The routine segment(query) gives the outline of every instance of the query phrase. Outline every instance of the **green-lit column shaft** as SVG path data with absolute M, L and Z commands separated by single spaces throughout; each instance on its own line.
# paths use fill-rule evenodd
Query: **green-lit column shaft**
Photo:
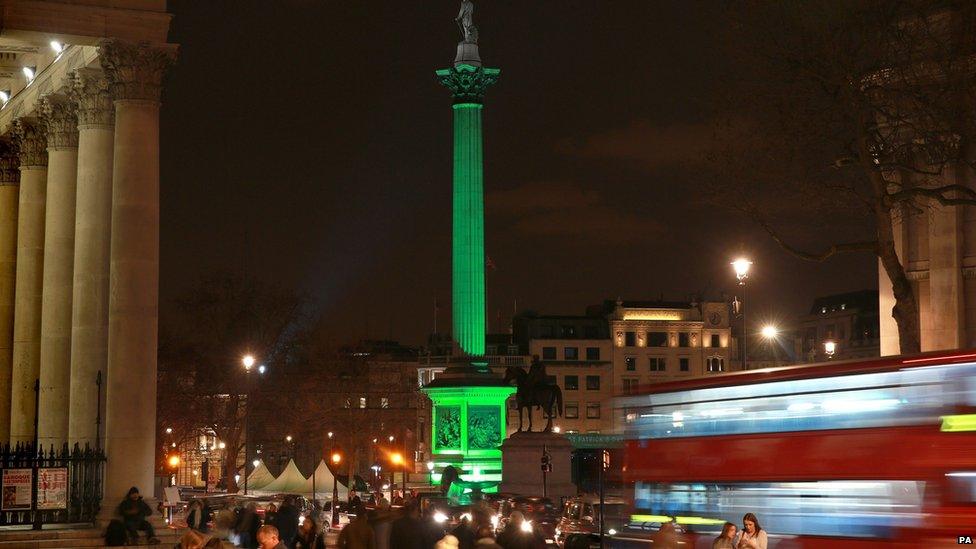
M 484 199 L 481 118 L 482 105 L 475 103 L 459 103 L 453 105 L 454 119 L 453 208 L 453 244 L 452 305 L 454 338 L 467 356 L 483 356 L 485 351 L 485 263 L 484 238 Z

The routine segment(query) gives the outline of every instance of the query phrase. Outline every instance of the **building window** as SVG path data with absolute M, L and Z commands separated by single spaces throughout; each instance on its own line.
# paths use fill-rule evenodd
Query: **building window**
M 381 397 L 380 402 L 380 407 L 383 408 L 389 408 L 389 398 L 387 397 Z
M 563 325 L 561 328 L 561 337 L 565 339 L 571 339 L 576 338 L 576 330 L 575 326 L 567 325 Z
M 509 345 L 507 348 L 507 354 L 513 356 L 518 355 L 519 353 L 519 349 L 517 345 Z
M 649 359 L 649 363 L 650 367 L 649 370 L 653 372 L 656 371 L 666 371 L 666 359 L 663 357 L 652 357 Z
M 707 359 L 707 372 L 724 372 L 724 358 L 720 357 L 711 357 Z
M 553 330 L 552 326 L 548 325 L 544 325 L 539 327 L 539 338 L 553 338 Z
M 635 332 L 629 331 L 625 333 L 625 346 L 632 347 L 636 346 L 636 336 Z
M 600 347 L 586 347 L 586 359 L 591 361 L 595 361 L 600 360 Z
M 680 371 L 685 372 L 689 371 L 690 369 L 689 363 L 689 359 L 687 358 L 679 358 L 679 367 Z
M 710 347 L 717 348 L 721 346 L 720 343 L 720 338 L 719 334 L 711 334 L 710 339 Z
M 359 408 L 366 408 L 367 406 L 367 398 L 365 397 L 360 397 L 359 400 Z
M 579 359 L 578 348 L 576 347 L 564 347 L 564 360 L 571 361 L 575 361 Z
M 566 375 L 564 382 L 564 388 L 567 390 L 578 390 L 579 384 L 579 379 L 577 375 Z
M 557 376 L 553 375 L 547 375 L 547 383 L 550 385 L 557 385 Z
M 639 379 L 633 378 L 623 378 L 622 383 L 623 393 L 628 395 L 632 395 L 637 394 L 639 383 Z
M 689 338 L 689 333 L 685 332 L 680 332 L 678 335 L 678 347 L 690 347 Z
M 348 409 L 351 408 L 352 404 L 352 399 L 347 397 L 345 400 L 344 404 L 344 408 Z
M 626 370 L 629 371 L 636 371 L 636 357 L 627 357 L 625 358 Z
M 542 358 L 546 360 L 556 360 L 556 347 L 543 347 L 542 352 Z
M 586 390 L 592 390 L 596 391 L 600 390 L 600 375 L 586 375 Z
M 578 403 L 574 402 L 567 402 L 564 408 L 565 418 L 570 419 L 579 419 L 579 407 Z
M 666 332 L 647 332 L 647 347 L 668 347 L 668 338 Z
M 600 419 L 600 403 L 586 403 L 586 419 Z
M 497 352 L 497 347 L 494 345 L 487 345 L 486 348 L 486 354 L 490 356 L 499 354 Z

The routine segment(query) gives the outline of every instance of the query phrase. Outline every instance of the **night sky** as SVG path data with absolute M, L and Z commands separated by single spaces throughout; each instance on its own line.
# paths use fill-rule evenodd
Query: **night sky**
M 171 0 L 171 42 L 180 44 L 180 57 L 165 86 L 162 115 L 162 212 L 161 299 L 164 307 L 203 276 L 221 271 L 263 278 L 311 295 L 338 341 L 390 337 L 418 345 L 432 329 L 435 299 L 442 303 L 439 327 L 445 331 L 450 321 L 451 98 L 432 73 L 452 63 L 459 34 L 453 22 L 459 3 L 454 0 L 347 2 L 319 0 Z M 729 261 L 741 251 L 755 260 L 748 297 L 752 320 L 793 318 L 807 311 L 815 295 L 877 287 L 876 260 L 870 255 L 846 256 L 821 265 L 801 262 L 783 252 L 749 220 L 703 201 L 700 190 L 704 171 L 695 169 L 712 133 L 708 106 L 723 92 L 724 56 L 717 36 L 724 21 L 719 2 L 599 0 L 475 0 L 482 60 L 503 71 L 499 83 L 489 90 L 484 111 L 487 253 L 496 268 L 487 273 L 489 332 L 508 321 L 514 306 L 551 314 L 576 314 L 604 299 L 685 299 L 694 292 L 716 297 L 735 289 Z M 822 227 L 810 223 L 786 229 L 803 243 L 813 245 Z

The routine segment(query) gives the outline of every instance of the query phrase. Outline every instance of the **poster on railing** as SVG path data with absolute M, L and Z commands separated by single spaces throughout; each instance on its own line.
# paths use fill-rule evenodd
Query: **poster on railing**
M 21 468 L 17 469 L 4 469 L 2 476 L 2 503 L 0 503 L 0 507 L 3 511 L 20 510 L 29 510 L 31 507 L 31 496 L 33 477 L 33 471 L 29 468 Z
M 68 468 L 40 468 L 38 471 L 38 485 L 37 510 L 48 510 L 67 509 L 68 487 Z

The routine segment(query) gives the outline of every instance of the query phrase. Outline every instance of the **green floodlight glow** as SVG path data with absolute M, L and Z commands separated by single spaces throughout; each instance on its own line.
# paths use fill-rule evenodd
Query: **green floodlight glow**
M 500 70 L 461 64 L 451 68 L 438 70 L 436 74 L 441 83 L 450 89 L 454 98 L 453 113 L 453 192 L 452 299 L 453 337 L 466 356 L 484 356 L 486 330 L 485 307 L 485 281 L 483 148 L 481 114 L 485 90 L 497 80 Z

